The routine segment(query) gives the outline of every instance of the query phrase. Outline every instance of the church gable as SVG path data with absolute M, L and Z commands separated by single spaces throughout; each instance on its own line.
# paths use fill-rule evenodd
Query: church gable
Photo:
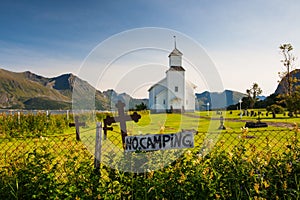
M 175 47 L 173 51 L 170 53 L 168 57 L 175 56 L 182 56 L 183 54 Z
M 165 78 L 161 80 L 149 88 L 148 91 L 149 92 L 155 88 L 156 91 L 160 91 L 161 90 L 166 89 L 167 84 L 166 83 L 166 78 Z

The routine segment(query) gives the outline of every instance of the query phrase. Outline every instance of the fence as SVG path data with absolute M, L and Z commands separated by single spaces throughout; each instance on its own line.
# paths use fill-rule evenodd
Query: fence
M 256 130 L 252 131 L 244 130 L 238 132 L 230 131 L 224 131 L 216 133 L 194 133 L 194 148 L 183 151 L 160 151 L 149 153 L 142 152 L 124 153 L 122 143 L 121 136 L 116 134 L 109 134 L 105 141 L 100 133 L 98 124 L 98 131 L 96 135 L 96 128 L 91 128 L 81 132 L 81 141 L 76 140 L 75 134 L 32 137 L 5 137 L 0 139 L 0 199 L 40 199 L 49 198 L 53 199 L 70 198 L 127 198 L 131 199 L 192 198 L 229 198 L 242 199 L 248 197 L 271 197 L 300 198 L 300 177 L 298 135 L 298 130 L 285 129 L 279 130 Z M 156 174 L 150 167 L 158 167 Z M 226 179 L 226 173 L 233 175 Z M 272 157 L 278 161 L 273 161 L 268 157 Z M 268 163 L 261 164 L 261 159 Z M 103 163 L 99 167 L 99 160 Z M 213 180 L 217 184 L 212 186 Z M 191 153 L 193 158 L 188 158 Z M 275 174 L 269 174 L 273 170 Z M 207 181 L 207 175 L 211 182 Z M 102 151 L 97 151 L 100 147 Z

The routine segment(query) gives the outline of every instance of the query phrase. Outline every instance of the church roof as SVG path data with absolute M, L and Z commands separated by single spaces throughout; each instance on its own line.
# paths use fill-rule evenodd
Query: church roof
M 169 58 L 171 56 L 182 56 L 183 54 L 175 47 L 173 51 L 169 54 Z
M 148 90 L 149 91 L 153 89 L 155 87 L 159 85 L 164 86 L 164 88 L 166 83 L 164 82 L 166 82 L 166 78 L 164 78 L 158 82 L 150 87 Z
M 187 80 L 186 79 L 186 84 L 188 84 L 191 88 L 196 89 L 198 87 L 196 85 L 191 82 Z
M 185 69 L 181 66 L 172 66 L 167 70 L 170 71 L 185 71 Z

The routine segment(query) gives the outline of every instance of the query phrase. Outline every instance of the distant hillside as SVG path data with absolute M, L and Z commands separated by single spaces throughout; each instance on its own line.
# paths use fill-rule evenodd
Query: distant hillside
M 124 101 L 126 105 L 125 109 L 134 109 L 136 104 L 137 105 L 143 103 L 147 105 L 148 105 L 148 99 L 137 99 L 133 98 L 129 95 L 125 93 L 117 94 L 114 90 L 110 89 L 111 90 L 104 91 L 103 93 L 109 100 L 110 103 L 111 101 L 111 105 L 110 105 L 112 109 L 115 109 L 115 105 L 120 99 L 123 103 Z
M 210 92 L 206 91 L 202 93 L 199 94 L 198 92 L 196 95 L 196 110 L 206 110 L 207 108 L 207 103 L 211 104 L 210 105 L 210 109 L 225 108 L 231 105 L 238 103 L 239 100 L 246 96 L 247 95 L 236 91 L 226 90 L 224 91 L 219 93 L 215 92 Z
M 281 94 L 285 93 L 285 91 L 287 87 L 287 76 L 286 76 L 284 77 L 283 77 L 281 81 L 279 83 L 274 93 L 277 94 Z M 300 80 L 300 69 L 296 69 L 294 70 L 290 73 L 291 77 L 296 78 L 296 79 Z M 297 86 L 299 86 L 300 84 L 299 80 L 298 82 L 294 85 Z
M 31 75 L 32 79 L 30 77 L 29 72 L 19 73 L 11 72 L 6 70 L 0 69 L 0 108 L 25 108 L 25 102 L 33 98 L 37 98 L 45 100 L 54 101 L 64 102 L 69 103 L 71 102 L 69 98 L 63 95 L 58 91 L 46 86 L 40 83 L 44 81 L 44 78 L 36 75 L 35 76 Z
M 82 109 L 87 109 L 86 105 L 90 105 L 90 108 L 95 108 L 98 110 L 108 110 L 115 109 L 115 105 L 118 100 L 122 100 L 126 105 L 126 109 L 130 109 L 135 108 L 135 105 L 143 103 L 148 105 L 148 99 L 136 99 L 125 93 L 118 94 L 112 89 L 102 92 L 97 90 L 87 82 L 72 74 L 65 74 L 51 78 L 47 78 L 28 71 L 19 73 L 8 71 L 9 70 L 0 69 L 0 108 L 36 109 L 72 109 L 72 98 L 79 101 L 73 101 L 73 105 L 78 105 L 78 108 L 83 105 Z M 196 110 L 206 110 L 208 101 L 210 105 L 210 109 L 225 108 L 231 105 L 237 104 L 239 100 L 247 95 L 236 91 L 226 90 L 220 93 L 214 92 L 205 92 L 196 94 Z M 300 70 L 295 74 L 300 77 Z M 74 88 L 76 85 L 76 91 L 74 94 Z M 90 98 L 92 95 L 96 99 Z
M 87 82 L 79 78 L 72 74 L 65 74 L 52 78 L 48 78 L 34 74 L 28 71 L 19 73 L 8 71 L 9 70 L 0 69 L 0 108 L 36 109 L 72 109 L 72 98 L 74 86 L 76 83 L 76 93 L 82 100 L 85 105 L 87 101 L 92 101 L 96 109 L 101 110 L 109 110 L 111 106 L 110 101 L 115 101 L 115 97 L 111 97 L 108 92 L 102 92 L 97 90 Z M 134 108 L 135 105 L 143 102 L 148 104 L 147 100 L 143 100 L 135 99 L 125 94 L 117 94 L 112 90 L 108 90 L 120 99 L 129 100 L 128 108 Z M 87 91 L 96 96 L 95 99 L 85 99 L 82 94 L 86 94 Z

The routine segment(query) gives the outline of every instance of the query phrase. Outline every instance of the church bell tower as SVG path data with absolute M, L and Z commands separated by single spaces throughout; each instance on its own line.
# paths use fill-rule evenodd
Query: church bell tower
M 182 56 L 183 54 L 177 49 L 176 44 L 176 38 L 174 35 L 174 49 L 169 55 L 169 68 L 166 72 L 167 84 L 168 93 L 167 91 L 167 101 L 168 103 L 167 108 L 172 110 L 176 112 L 182 112 L 186 109 L 184 108 L 185 98 L 185 70 L 182 66 Z

